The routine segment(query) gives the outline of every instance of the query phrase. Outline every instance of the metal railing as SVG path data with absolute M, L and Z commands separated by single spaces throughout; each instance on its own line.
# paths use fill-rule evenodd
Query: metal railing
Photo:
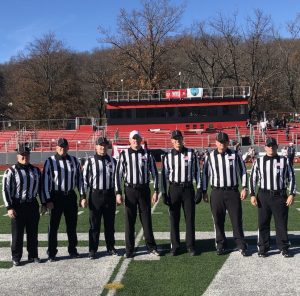
M 166 92 L 171 90 L 162 89 L 164 90 L 141 90 L 119 91 L 104 91 L 104 99 L 106 103 L 108 103 L 145 102 L 171 101 L 175 98 L 168 98 Z M 207 88 L 203 88 L 203 93 L 202 97 L 196 97 L 190 98 L 185 97 L 180 99 L 192 100 L 207 99 L 238 98 L 249 98 L 250 94 L 250 86 L 236 86 L 232 87 L 227 87 Z
M 11 131 L 17 130 L 21 131 L 22 130 L 36 130 L 40 129 L 49 130 L 63 129 L 70 130 L 75 130 L 80 125 L 90 125 L 95 127 L 95 128 L 107 125 L 106 124 L 106 118 L 95 118 L 91 117 L 87 118 L 83 117 L 78 117 L 74 119 L 55 119 L 33 120 L 10 120 L 0 121 L 0 130 Z

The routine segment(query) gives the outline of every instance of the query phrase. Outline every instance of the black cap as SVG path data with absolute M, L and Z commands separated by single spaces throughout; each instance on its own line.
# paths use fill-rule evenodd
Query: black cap
M 266 141 L 265 146 L 270 146 L 268 147 L 274 146 L 278 146 L 277 143 L 276 139 L 272 138 L 268 138 Z
M 104 137 L 99 137 L 96 141 L 96 145 L 104 145 L 104 144 L 108 145 L 109 143 L 109 141 Z
M 64 148 L 68 146 L 68 141 L 64 138 L 59 138 L 57 142 L 57 146 Z
M 183 137 L 181 131 L 179 130 L 175 130 L 171 132 L 171 139 L 178 139 L 179 137 Z
M 216 135 L 216 140 L 221 143 L 225 143 L 230 141 L 229 140 L 228 134 L 224 133 L 225 132 L 221 132 Z
M 17 150 L 16 148 L 17 154 L 29 154 L 31 150 L 27 145 L 26 143 L 21 143 L 20 145 L 19 143 Z

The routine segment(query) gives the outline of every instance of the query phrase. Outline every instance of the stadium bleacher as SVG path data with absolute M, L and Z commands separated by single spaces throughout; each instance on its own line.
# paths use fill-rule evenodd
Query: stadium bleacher
M 62 129 L 45 130 L 45 129 L 40 130 L 0 131 L 0 152 L 9 152 L 15 150 L 18 142 L 28 142 L 34 151 L 50 151 L 54 150 L 58 138 L 63 137 L 69 140 L 70 150 L 93 150 L 96 137 L 104 135 L 113 143 L 124 144 L 128 144 L 128 132 L 109 130 L 94 130 L 91 125 L 88 126 L 80 126 L 76 129 L 72 130 Z M 274 137 L 280 145 L 284 146 L 291 142 L 298 144 L 298 138 L 300 138 L 300 124 L 294 123 L 290 125 L 289 139 L 286 136 L 285 129 L 268 129 L 265 136 L 260 133 L 256 125 L 253 128 L 252 136 L 248 127 L 226 127 L 216 130 L 190 129 L 183 131 L 186 146 L 201 148 L 214 147 L 215 143 L 215 133 L 221 130 L 229 134 L 230 139 L 235 142 L 239 142 L 244 146 L 254 145 L 257 146 L 262 146 L 266 137 Z M 141 130 L 142 135 L 149 148 L 154 149 L 163 149 L 171 147 L 170 134 L 172 130 L 163 129 Z

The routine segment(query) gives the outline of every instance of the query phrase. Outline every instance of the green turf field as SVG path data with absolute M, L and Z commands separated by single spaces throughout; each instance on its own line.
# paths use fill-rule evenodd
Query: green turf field
M 214 239 L 197 240 L 196 247 L 198 253 L 196 257 L 191 257 L 185 252 L 184 237 L 182 237 L 182 254 L 177 257 L 171 257 L 169 251 L 170 245 L 168 240 L 157 240 L 158 247 L 163 250 L 163 254 L 160 260 L 144 261 L 132 260 L 129 265 L 122 281 L 124 288 L 117 291 L 117 295 L 189 295 L 201 295 L 210 283 L 229 255 L 223 256 L 216 256 L 214 250 Z M 214 231 L 213 223 L 210 211 L 209 204 L 202 203 L 196 207 L 196 231 Z M 168 208 L 160 201 L 153 214 L 153 226 L 154 232 L 169 232 Z M 249 196 L 243 203 L 244 231 L 256 231 L 257 227 L 257 211 L 255 207 L 251 206 Z M 289 219 L 289 231 L 295 231 L 300 230 L 300 211 L 296 208 L 300 209 L 300 201 L 296 196 L 296 203 L 290 208 Z M 78 216 L 78 224 L 77 231 L 83 233 L 88 233 L 88 210 L 79 208 L 83 213 Z M 0 207 L 0 233 L 10 233 L 10 221 L 6 214 L 5 207 Z M 118 206 L 116 216 L 116 232 L 124 232 L 124 223 L 123 206 Z M 39 231 L 41 233 L 46 233 L 49 220 L 49 215 L 41 216 Z M 11 262 L 1 262 L 0 268 L 11 268 Z M 249 239 L 248 237 L 247 241 L 249 245 L 256 246 L 255 238 Z M 182 213 L 181 226 L 181 231 L 185 231 L 184 217 Z M 9 241 L 0 242 L 0 247 L 9 247 Z M 60 232 L 65 232 L 65 224 L 62 218 Z M 296 171 L 297 184 L 300 184 L 300 171 Z M 78 246 L 88 246 L 88 241 L 80 241 Z M 117 266 L 110 280 L 113 281 L 115 275 L 118 271 L 119 266 Z M 293 246 L 300 246 L 300 242 L 296 240 L 292 240 Z M 124 246 L 124 241 L 120 240 L 116 242 L 117 246 Z M 136 232 L 138 233 L 141 227 L 139 220 L 136 226 Z M 231 230 L 230 224 L 227 218 L 226 225 L 226 230 Z M 46 246 L 48 242 L 40 242 L 39 247 Z M 68 242 L 62 241 L 58 246 L 65 246 Z M 228 246 L 234 248 L 232 240 Z M 109 290 L 104 290 L 103 295 L 107 294 Z M 122 258 L 119 265 L 126 259 Z

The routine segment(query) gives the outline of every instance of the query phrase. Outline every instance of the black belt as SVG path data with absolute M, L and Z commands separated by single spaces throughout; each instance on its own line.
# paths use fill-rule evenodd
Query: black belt
M 145 184 L 125 184 L 126 187 L 137 189 L 145 189 L 149 188 L 149 184 L 147 183 Z
M 55 190 L 54 189 L 53 193 L 59 195 L 68 196 L 69 194 L 74 192 L 74 190 L 67 191 Z
M 278 195 L 282 194 L 286 194 L 286 190 L 288 189 L 284 188 L 286 189 L 274 190 L 261 189 L 260 187 L 259 191 L 263 193 Z
M 238 186 L 223 187 L 216 187 L 212 186 L 212 189 L 218 190 L 229 191 L 236 191 L 238 190 Z
M 37 199 L 35 198 L 29 198 L 31 199 L 19 200 L 16 202 L 20 204 L 31 203 Z
M 189 182 L 170 182 L 171 185 L 185 188 L 193 187 L 193 183 Z
M 92 193 L 93 192 L 100 194 L 105 194 L 112 193 L 114 192 L 114 188 L 109 188 L 111 189 L 92 189 Z

